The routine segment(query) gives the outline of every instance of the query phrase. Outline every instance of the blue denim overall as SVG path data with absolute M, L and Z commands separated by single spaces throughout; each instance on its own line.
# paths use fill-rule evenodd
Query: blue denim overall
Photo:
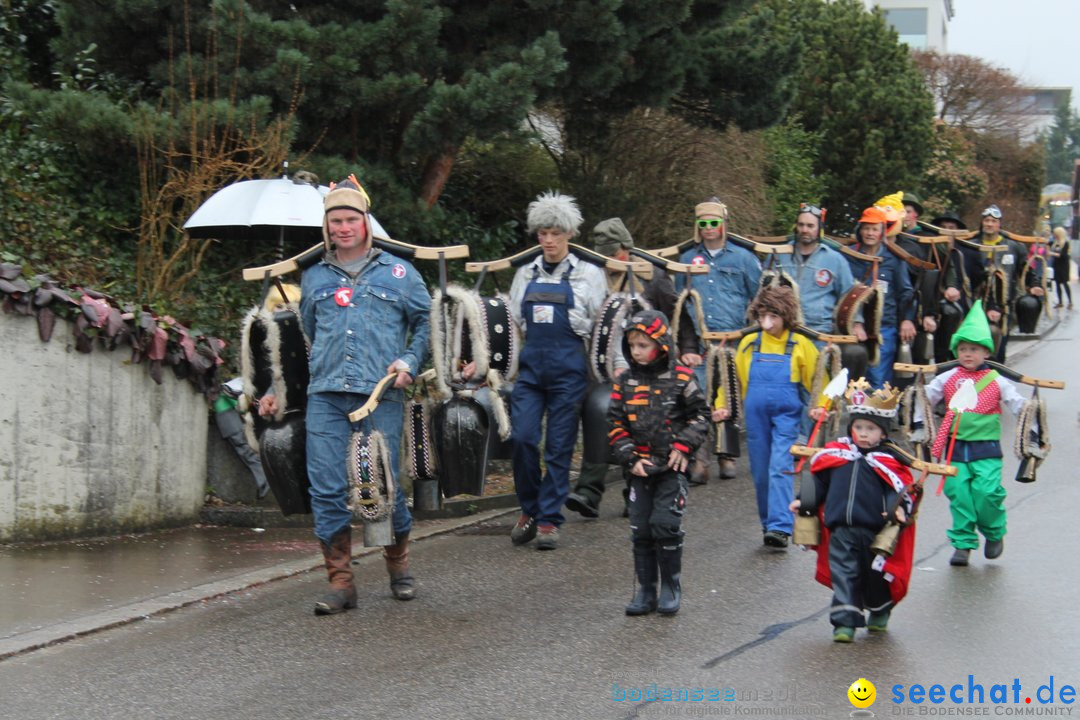
M 791 534 L 793 527 L 793 515 L 788 508 L 794 497 L 792 475 L 788 472 L 794 465 L 789 450 L 798 438 L 803 406 L 797 383 L 791 381 L 791 366 L 794 337 L 790 335 L 783 355 L 761 352 L 761 334 L 759 334 L 754 347 L 744 404 L 748 453 L 762 528 Z
M 538 524 L 562 525 L 564 518 L 560 511 L 569 493 L 569 469 L 577 435 L 580 409 L 587 387 L 588 378 L 584 342 L 571 327 L 569 311 L 575 304 L 569 277 L 572 267 L 564 273 L 559 283 L 542 283 L 537 281 L 538 267 L 524 292 L 522 312 L 526 327 L 525 343 L 521 354 L 519 374 L 511 395 L 513 466 L 516 491 L 523 513 L 535 519 Z M 542 421 L 546 410 L 547 416 L 545 443 L 545 474 L 541 478 L 539 456 Z

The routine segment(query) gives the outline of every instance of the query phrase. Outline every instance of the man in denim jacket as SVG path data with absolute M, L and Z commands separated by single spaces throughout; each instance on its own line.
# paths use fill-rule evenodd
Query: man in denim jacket
M 828 333 L 834 332 L 833 310 L 855 283 L 849 265 L 840 253 L 822 244 L 821 239 L 823 231 L 823 212 L 818 206 L 805 204 L 799 209 L 792 241 L 795 251 L 790 254 L 780 254 L 773 256 L 781 269 L 791 277 L 798 287 L 804 325 L 819 332 Z
M 310 346 L 306 433 L 307 464 L 315 532 L 320 541 L 330 581 L 330 590 L 315 606 L 316 614 L 334 614 L 357 606 L 351 566 L 351 521 L 345 460 L 353 425 L 347 415 L 365 403 L 378 381 L 393 371 L 398 373 L 393 387 L 361 427 L 380 431 L 386 439 L 395 478 L 398 474 L 404 411 L 402 389 L 410 384 L 428 354 L 430 297 L 422 277 L 410 263 L 372 246 L 368 194 L 351 178 L 333 188 L 325 199 L 324 239 L 327 250 L 321 261 L 304 271 L 302 279 L 301 321 Z M 394 596 L 402 601 L 414 598 L 414 581 L 408 569 L 408 540 L 412 520 L 403 490 L 398 483 L 392 516 L 395 544 L 384 550 Z M 272 412 L 274 401 L 271 395 L 260 400 L 260 413 Z
M 750 324 L 746 317 L 747 308 L 757 292 L 762 267 L 755 255 L 750 251 L 727 242 L 728 207 L 715 196 L 695 206 L 694 244 L 680 256 L 680 262 L 695 265 L 708 265 L 709 274 L 696 278 L 680 274 L 676 279 L 676 289 L 681 293 L 688 284 L 700 294 L 705 326 L 702 331 L 719 332 L 738 330 Z M 713 443 L 706 441 L 698 448 L 690 475 L 690 485 L 700 485 L 707 483 Z M 702 354 L 684 352 L 680 359 L 682 363 L 694 369 L 699 386 L 705 388 L 705 371 Z M 728 455 L 719 455 L 720 477 L 735 478 L 735 459 Z

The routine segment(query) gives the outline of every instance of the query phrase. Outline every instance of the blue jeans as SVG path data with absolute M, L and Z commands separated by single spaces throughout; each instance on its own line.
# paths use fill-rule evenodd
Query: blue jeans
M 879 351 L 879 362 L 867 368 L 867 380 L 874 389 L 880 389 L 886 381 L 891 383 L 893 374 L 893 364 L 896 356 L 898 345 L 898 328 L 894 326 L 881 328 L 881 336 L 882 340 Z
M 368 395 L 339 392 L 319 392 L 308 395 L 306 415 L 306 452 L 315 535 L 325 543 L 351 523 L 354 516 L 347 505 L 349 491 L 346 464 L 349 440 L 354 430 L 380 430 L 389 450 L 396 488 L 392 522 L 395 538 L 399 538 L 410 531 L 412 519 L 403 490 L 397 482 L 404 413 L 403 403 L 390 398 L 384 399 L 370 416 L 359 423 L 351 423 L 347 417 L 368 399 Z
M 578 432 L 581 407 L 588 383 L 584 354 L 578 351 L 572 362 L 523 364 L 511 395 L 511 408 L 515 488 L 523 513 L 532 517 L 540 524 L 562 525 L 564 518 L 561 511 L 569 493 L 569 470 Z M 544 454 L 545 472 L 541 475 L 539 446 L 543 419 L 546 413 L 547 419 Z

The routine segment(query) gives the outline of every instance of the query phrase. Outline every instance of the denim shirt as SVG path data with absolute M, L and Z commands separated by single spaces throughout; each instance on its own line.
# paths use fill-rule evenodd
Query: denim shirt
M 882 315 L 882 327 L 898 327 L 901 320 L 914 320 L 915 310 L 914 301 L 914 290 L 904 262 L 882 244 L 879 248 L 879 258 L 876 281 L 879 288 L 883 290 L 884 299 Z M 869 285 L 870 281 L 869 275 L 871 262 L 850 258 L 846 258 L 855 279 Z M 862 245 L 857 244 L 851 249 L 866 253 Z
M 710 270 L 707 276 L 689 276 L 691 285 L 701 296 L 707 331 L 718 332 L 738 330 L 751 324 L 746 317 L 747 308 L 757 292 L 761 274 L 761 267 L 754 253 L 725 241 L 723 248 L 713 256 L 706 249 L 702 243 L 693 246 L 681 255 L 680 262 L 687 264 L 708 265 Z M 686 276 L 680 273 L 676 279 L 676 289 L 681 292 L 687 283 Z
M 301 318 L 304 331 L 311 343 L 309 392 L 345 392 L 369 394 L 393 362 L 399 359 L 406 363 L 413 375 L 418 373 L 428 354 L 431 297 L 422 278 L 411 263 L 380 250 L 354 279 L 327 257 L 305 271 L 302 277 Z
M 855 283 L 848 263 L 840 253 L 820 243 L 809 256 L 802 256 L 797 245 L 792 254 L 778 254 L 773 256 L 782 270 L 791 276 L 798 286 L 800 302 L 805 326 L 820 332 L 832 332 L 834 324 L 833 313 L 839 302 Z

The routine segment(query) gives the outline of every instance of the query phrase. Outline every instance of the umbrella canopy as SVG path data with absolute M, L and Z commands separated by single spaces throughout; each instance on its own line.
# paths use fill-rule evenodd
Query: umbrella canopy
M 330 188 L 283 178 L 241 181 L 217 191 L 198 208 L 183 226 L 192 238 L 251 239 L 272 241 L 301 240 L 312 244 L 322 242 L 323 200 Z M 373 215 L 371 221 L 373 233 L 380 237 L 389 237 Z

